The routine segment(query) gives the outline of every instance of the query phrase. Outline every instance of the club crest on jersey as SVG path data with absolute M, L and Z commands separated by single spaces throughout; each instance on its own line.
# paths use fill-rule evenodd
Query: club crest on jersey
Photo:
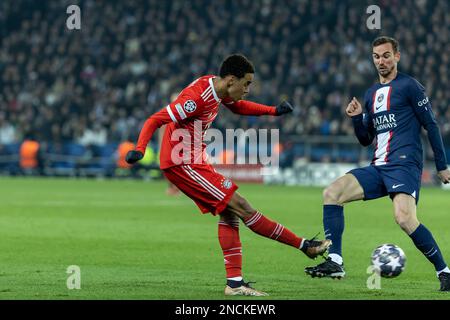
M 383 101 L 384 97 L 384 94 L 382 93 L 378 96 L 377 100 L 379 103 Z
M 196 103 L 192 100 L 189 100 L 184 103 L 183 107 L 186 112 L 191 113 L 195 111 L 197 107 Z
M 230 189 L 232 185 L 232 184 L 231 180 L 227 179 L 226 179 L 222 182 L 222 186 L 226 189 Z

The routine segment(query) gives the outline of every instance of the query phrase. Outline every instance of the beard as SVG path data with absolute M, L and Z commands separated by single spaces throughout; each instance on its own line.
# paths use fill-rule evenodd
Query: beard
M 378 69 L 378 71 L 379 75 L 386 78 L 387 77 L 391 74 L 394 69 L 394 66 L 393 66 L 390 68 Z

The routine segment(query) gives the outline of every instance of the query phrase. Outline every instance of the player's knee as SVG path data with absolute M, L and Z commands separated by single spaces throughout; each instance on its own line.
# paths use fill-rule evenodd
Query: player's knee
M 236 216 L 231 212 L 226 210 L 220 213 L 220 220 L 226 222 L 226 223 L 233 222 L 236 218 Z
M 245 218 L 253 214 L 255 211 L 246 199 L 236 193 L 233 197 L 232 201 L 232 205 L 241 218 Z
M 395 220 L 402 230 L 409 232 L 412 227 L 416 224 L 415 221 L 416 220 L 413 214 L 409 213 L 406 209 L 400 208 L 396 210 L 395 216 Z
M 248 202 L 245 198 L 241 198 L 240 201 L 240 206 L 242 211 L 244 215 L 248 216 L 252 215 L 255 211 Z
M 331 186 L 326 187 L 323 191 L 323 199 L 324 203 L 329 204 L 341 204 L 340 201 L 341 193 L 337 187 L 333 184 L 329 185 Z
M 396 216 L 395 219 L 396 223 L 400 226 L 401 229 L 405 230 L 405 227 L 406 229 L 408 223 L 408 219 L 407 219 L 404 217 L 400 216 Z

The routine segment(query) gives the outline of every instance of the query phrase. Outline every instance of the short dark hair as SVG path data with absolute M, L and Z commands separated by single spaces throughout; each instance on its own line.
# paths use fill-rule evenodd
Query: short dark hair
M 221 65 L 219 74 L 222 79 L 228 75 L 232 75 L 238 78 L 242 78 L 248 73 L 255 73 L 253 65 L 251 61 L 247 59 L 244 55 L 240 54 L 233 54 L 225 58 Z
M 397 53 L 399 50 L 399 44 L 397 40 L 391 37 L 385 36 L 378 36 L 372 43 L 372 47 L 374 47 L 387 43 L 391 43 L 394 53 Z

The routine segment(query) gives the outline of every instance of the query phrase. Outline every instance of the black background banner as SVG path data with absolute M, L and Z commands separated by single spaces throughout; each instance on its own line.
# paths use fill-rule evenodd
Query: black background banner
M 35 300 L 19 301 L 0 301 L 0 307 L 3 314 L 12 315 L 14 319 L 23 316 L 37 318 L 53 318 L 64 319 L 68 318 L 91 319 L 94 315 L 102 319 L 116 318 L 123 319 L 248 319 L 309 319 L 313 317 L 317 319 L 334 317 L 334 315 L 355 317 L 359 319 L 384 318 L 388 315 L 390 319 L 399 316 L 404 319 L 426 309 L 434 314 L 441 312 L 448 312 L 450 305 L 450 293 L 441 293 L 448 296 L 449 300 L 430 301 L 420 300 L 402 300 L 398 301 L 390 300 L 327 300 L 323 301 L 311 300 L 222 300 L 122 300 L 118 301 L 108 300 L 87 300 L 53 301 L 46 300 L 40 301 Z

